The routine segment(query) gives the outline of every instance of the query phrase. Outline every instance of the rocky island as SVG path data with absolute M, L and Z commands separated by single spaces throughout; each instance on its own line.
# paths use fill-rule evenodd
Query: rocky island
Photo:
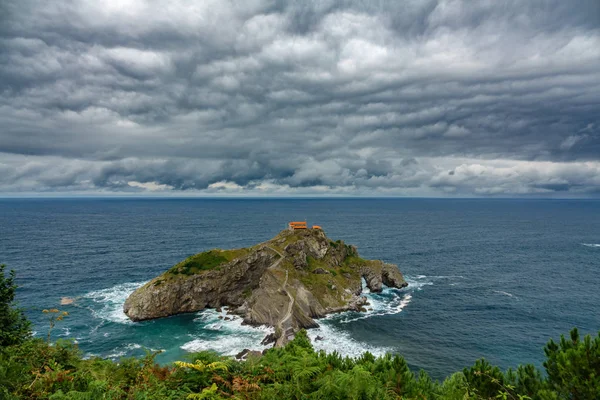
M 216 249 L 194 255 L 177 264 L 132 293 L 124 303 L 124 312 L 132 321 L 141 321 L 212 308 L 229 307 L 230 312 L 242 317 L 245 323 L 253 325 L 267 325 L 275 328 L 275 333 L 265 339 L 281 346 L 288 342 L 299 329 L 319 327 L 315 320 L 331 313 L 346 311 L 364 311 L 368 299 L 361 295 L 363 278 L 371 292 L 380 292 L 383 285 L 395 288 L 402 288 L 408 285 L 396 265 L 360 258 L 356 248 L 341 241 L 331 241 L 321 229 L 292 229 L 281 232 L 272 239 L 249 248 L 230 250 Z

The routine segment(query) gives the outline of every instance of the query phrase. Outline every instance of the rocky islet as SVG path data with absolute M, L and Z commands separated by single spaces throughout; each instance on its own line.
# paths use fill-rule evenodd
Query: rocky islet
M 249 325 L 265 325 L 275 328 L 274 334 L 264 339 L 280 347 L 291 340 L 299 329 L 318 327 L 316 320 L 332 313 L 347 311 L 364 311 L 367 300 L 362 294 L 363 279 L 371 292 L 381 292 L 383 285 L 394 288 L 404 288 L 407 284 L 397 266 L 376 260 L 367 260 L 360 257 L 356 248 L 341 241 L 331 241 L 321 229 L 304 229 L 300 230 L 284 230 L 270 240 L 252 247 L 233 250 L 212 250 L 194 255 L 181 262 L 135 291 L 128 297 L 124 305 L 124 312 L 132 321 L 141 321 L 212 308 L 218 309 L 227 306 L 231 313 L 238 315 Z

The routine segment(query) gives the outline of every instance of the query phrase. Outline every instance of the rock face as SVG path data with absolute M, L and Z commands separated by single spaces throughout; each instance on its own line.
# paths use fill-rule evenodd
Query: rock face
M 299 329 L 319 326 L 315 320 L 328 314 L 351 310 L 363 312 L 367 299 L 361 296 L 363 277 L 368 288 L 373 292 L 381 291 L 383 285 L 396 288 L 408 286 L 396 265 L 360 258 L 356 248 L 327 238 L 322 230 L 307 230 L 283 231 L 274 238 L 251 248 L 234 250 L 213 250 L 190 257 L 132 293 L 125 302 L 124 311 L 132 321 L 140 321 L 211 308 L 229 307 L 230 311 L 242 317 L 245 323 L 255 325 L 267 325 L 275 328 L 275 334 L 268 340 L 278 346 L 284 345 Z

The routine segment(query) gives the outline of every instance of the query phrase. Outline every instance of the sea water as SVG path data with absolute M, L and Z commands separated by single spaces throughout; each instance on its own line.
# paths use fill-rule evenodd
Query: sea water
M 403 290 L 385 289 L 381 294 L 367 293 L 371 310 L 365 313 L 342 313 L 319 320 L 320 327 L 309 331 L 316 348 L 356 356 L 367 350 L 377 355 L 389 352 L 402 354 L 414 369 L 425 369 L 437 379 L 471 364 L 481 356 L 504 368 L 522 363 L 542 364 L 544 343 L 576 326 L 584 333 L 598 333 L 600 326 L 600 201 L 586 200 L 309 199 L 0 199 L 0 262 L 17 271 L 18 301 L 34 324 L 35 334 L 44 338 L 48 331 L 47 315 L 40 311 L 56 307 L 70 314 L 53 329 L 52 337 L 75 339 L 84 354 L 115 359 L 162 350 L 157 360 L 165 362 L 181 359 L 190 351 L 213 350 L 232 356 L 244 348 L 263 349 L 259 342 L 271 329 L 243 326 L 240 319 L 212 310 L 133 324 L 122 312 L 123 302 L 132 291 L 189 255 L 213 248 L 238 248 L 271 239 L 292 219 L 321 225 L 330 238 L 357 245 L 361 256 L 397 264 L 410 285 Z M 59 305 L 63 296 L 76 299 L 72 305 Z

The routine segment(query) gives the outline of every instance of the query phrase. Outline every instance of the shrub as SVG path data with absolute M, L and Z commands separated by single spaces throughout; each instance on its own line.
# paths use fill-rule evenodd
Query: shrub
M 211 270 L 214 269 L 223 263 L 229 261 L 217 250 L 211 250 L 206 252 L 200 253 L 187 258 L 170 269 L 169 272 L 173 274 L 181 274 L 190 275 L 195 274 L 201 271 Z

